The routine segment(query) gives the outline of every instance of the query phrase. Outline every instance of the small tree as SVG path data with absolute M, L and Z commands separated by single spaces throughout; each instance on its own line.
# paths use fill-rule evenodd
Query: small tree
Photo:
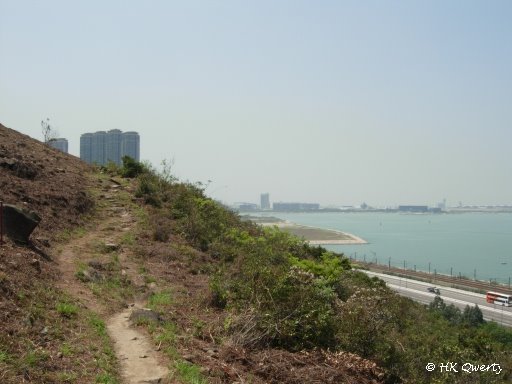
M 441 297 L 436 296 L 433 301 L 429 305 L 429 309 L 439 313 L 447 320 L 453 324 L 458 324 L 461 320 L 461 313 L 460 309 L 456 307 L 452 304 L 446 305 Z
M 429 309 L 434 310 L 440 312 L 444 311 L 444 310 L 446 307 L 446 305 L 441 297 L 436 295 L 434 299 L 429 305 Z
M 48 143 L 52 140 L 53 140 L 57 137 L 57 133 L 54 129 L 49 123 L 50 119 L 48 117 L 46 120 L 42 120 L 41 123 L 42 130 L 44 143 Z
M 484 323 L 486 321 L 484 321 L 482 312 L 478 306 L 478 305 L 471 307 L 467 305 L 464 310 L 462 314 L 462 320 L 469 325 L 475 327 L 479 325 Z

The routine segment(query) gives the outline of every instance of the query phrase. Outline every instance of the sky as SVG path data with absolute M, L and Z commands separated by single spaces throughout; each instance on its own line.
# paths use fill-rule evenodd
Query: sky
M 164 160 L 172 163 L 173 174 L 185 181 L 206 183 L 206 194 L 225 202 L 259 202 L 260 193 L 269 192 L 271 201 L 317 202 L 323 205 L 349 205 L 394 206 L 400 204 L 434 205 L 446 198 L 449 207 L 461 204 L 512 204 L 512 162 L 509 154 L 512 141 L 512 1 L 302 1 L 298 0 L 218 1 L 112 1 L 0 0 L 0 123 L 42 141 L 41 120 L 48 118 L 53 128 L 69 141 L 70 153 L 78 156 L 81 133 L 115 129 L 140 132 L 141 158 L 157 166 Z

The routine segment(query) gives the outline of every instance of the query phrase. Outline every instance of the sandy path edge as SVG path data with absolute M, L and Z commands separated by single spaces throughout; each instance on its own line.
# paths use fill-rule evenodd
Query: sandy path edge
M 159 383 L 165 379 L 169 373 L 167 368 L 160 365 L 156 348 L 148 339 L 146 335 L 139 331 L 131 325 L 129 318 L 132 312 L 137 307 L 127 308 L 127 309 L 112 316 L 107 322 L 107 331 L 114 343 L 114 347 L 120 363 L 122 375 L 126 384 L 155 383 Z

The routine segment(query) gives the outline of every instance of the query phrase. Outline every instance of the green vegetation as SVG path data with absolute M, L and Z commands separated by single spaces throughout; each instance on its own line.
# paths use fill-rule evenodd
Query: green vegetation
M 78 307 L 75 305 L 70 303 L 64 302 L 58 302 L 56 306 L 57 311 L 63 316 L 68 318 L 73 316 L 77 314 L 78 312 Z
M 93 293 L 102 300 L 106 302 L 121 302 L 132 297 L 135 289 L 130 279 L 123 272 L 118 253 L 102 242 L 94 245 L 95 251 L 99 252 L 98 255 L 107 255 L 102 258 L 103 262 L 98 262 L 100 270 L 95 269 L 82 262 L 77 263 L 77 270 L 74 276 L 79 280 L 87 284 Z
M 339 257 L 320 248 L 313 248 L 293 237 L 274 228 L 266 228 L 253 235 L 245 230 L 232 229 L 226 232 L 212 247 L 213 252 L 223 261 L 211 281 L 212 302 L 218 306 L 230 309 L 233 314 L 231 329 L 238 343 L 253 347 L 270 345 L 295 350 L 317 347 L 334 347 L 336 343 L 336 321 L 338 280 L 344 270 L 350 269 L 347 259 Z
M 436 296 L 429 306 L 429 309 L 438 313 L 452 324 L 455 325 L 460 324 L 475 327 L 485 323 L 482 313 L 478 306 L 472 307 L 466 306 L 463 312 L 452 304 L 446 305 L 443 300 L 440 296 Z
M 122 245 L 131 246 L 135 244 L 135 239 L 136 241 L 134 234 L 128 232 L 123 235 L 121 239 L 121 243 Z
M 63 343 L 60 348 L 60 353 L 65 357 L 72 356 L 70 355 L 74 354 L 73 348 L 68 344 L 67 343 Z
M 0 333 L 0 370 L 3 383 L 20 383 L 28 380 L 23 377 L 30 377 L 30 382 L 51 383 L 93 382 L 97 376 L 114 378 L 110 381 L 99 381 L 97 382 L 117 383 L 117 361 L 113 352 L 110 339 L 106 333 L 104 323 L 94 314 L 78 305 L 68 296 L 55 288 L 49 287 L 47 281 L 34 279 L 31 287 L 17 296 L 17 305 L 26 309 L 23 323 L 13 337 L 7 333 Z M 61 370 L 54 368 L 58 358 Z
M 93 327 L 98 335 L 103 338 L 108 338 L 107 333 L 106 326 L 103 320 L 99 318 L 97 314 L 92 314 L 89 318 L 89 322 L 92 327 Z
M 95 383 L 100 384 L 116 384 L 118 383 L 117 379 L 109 374 L 105 373 L 101 374 L 96 377 Z
M 216 329 L 215 339 L 251 349 L 274 347 L 295 351 L 319 348 L 349 351 L 374 361 L 386 370 L 388 383 L 504 383 L 511 378 L 512 354 L 512 331 L 484 322 L 480 309 L 469 307 L 461 311 L 438 298 L 428 307 L 399 296 L 388 288 L 383 281 L 353 270 L 347 258 L 320 247 L 314 247 L 295 237 L 274 228 L 264 228 L 240 219 L 237 215 L 204 195 L 203 185 L 177 182 L 170 174 L 169 166 L 161 174 L 146 165 L 137 176 L 137 196 L 149 206 L 150 217 L 145 222 L 154 239 L 167 245 L 171 255 L 176 252 L 189 260 L 191 268 L 198 273 L 208 273 L 210 280 L 210 304 L 225 310 L 224 326 Z M 503 371 L 498 375 L 487 372 L 469 375 L 455 375 L 437 370 L 429 373 L 424 367 L 430 362 L 448 362 L 483 364 L 499 363 Z M 170 356 L 175 355 L 176 327 L 171 323 L 149 325 L 150 330 Z M 171 297 L 161 293 L 150 298 L 153 308 L 163 310 L 172 303 Z M 175 367 L 182 377 L 199 371 L 180 363 Z M 181 244 L 169 243 L 172 236 L 186 240 L 195 250 Z M 198 322 L 193 331 L 201 334 L 202 324 Z
M 44 361 L 48 359 L 48 355 L 45 351 L 41 350 L 29 350 L 27 354 L 24 356 L 23 361 L 24 365 L 28 367 L 32 368 L 36 367 L 39 363 Z
M 0 350 L 0 363 L 8 362 L 10 360 L 10 356 L 9 356 L 8 352 L 4 351 L 5 350 Z
M 162 292 L 158 293 L 154 293 L 150 295 L 148 302 L 149 308 L 157 310 L 162 306 L 166 306 L 172 304 L 172 301 L 171 296 L 169 292 Z
M 94 337 L 100 339 L 100 347 L 96 352 L 95 360 L 98 368 L 101 372 L 96 376 L 95 383 L 112 384 L 118 384 L 117 375 L 117 359 L 112 347 L 110 338 L 107 333 L 106 325 L 102 319 L 96 314 L 91 312 L 88 317 L 88 324 L 95 332 Z
M 137 176 L 145 171 L 145 169 L 143 165 L 132 158 L 128 156 L 123 156 L 122 160 L 123 164 L 122 172 L 122 176 L 128 178 L 132 178 Z
M 77 227 L 72 230 L 70 229 L 65 229 L 57 234 L 56 237 L 57 241 L 61 242 L 65 242 L 69 241 L 74 237 L 78 238 L 84 236 L 86 232 L 86 229 L 82 227 Z
M 88 285 L 93 293 L 95 295 L 103 301 L 107 303 L 112 301 L 119 303 L 132 298 L 134 293 L 134 288 L 131 281 L 120 273 L 120 271 L 113 271 L 103 280 L 95 282 L 88 282 Z
M 207 382 L 202 376 L 199 368 L 195 365 L 185 361 L 180 360 L 175 363 L 175 367 L 180 378 L 182 382 L 189 384 L 206 384 Z
M 174 362 L 170 367 L 171 376 L 176 377 L 182 383 L 199 384 L 208 383 L 202 375 L 198 366 L 181 359 L 177 351 L 177 327 L 172 321 L 166 320 L 158 322 L 147 319 L 140 319 L 137 323 L 138 326 L 144 326 L 164 353 Z M 167 291 L 152 293 L 148 300 L 148 306 L 153 310 L 162 313 L 169 312 L 173 302 L 171 293 Z

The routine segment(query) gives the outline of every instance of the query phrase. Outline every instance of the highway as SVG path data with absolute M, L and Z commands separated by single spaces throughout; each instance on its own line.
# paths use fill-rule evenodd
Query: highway
M 508 327 L 512 327 L 512 307 L 506 307 L 499 305 L 486 303 L 485 295 L 443 286 L 437 286 L 440 290 L 440 296 L 446 304 L 453 304 L 463 310 L 468 305 L 473 306 L 477 304 L 481 310 L 485 320 L 491 320 Z M 427 291 L 427 287 L 433 287 L 433 284 L 418 281 L 390 275 L 361 270 L 363 272 L 369 275 L 378 277 L 385 281 L 389 287 L 396 291 L 401 295 L 407 297 L 424 304 L 429 304 L 435 298 L 435 294 Z

